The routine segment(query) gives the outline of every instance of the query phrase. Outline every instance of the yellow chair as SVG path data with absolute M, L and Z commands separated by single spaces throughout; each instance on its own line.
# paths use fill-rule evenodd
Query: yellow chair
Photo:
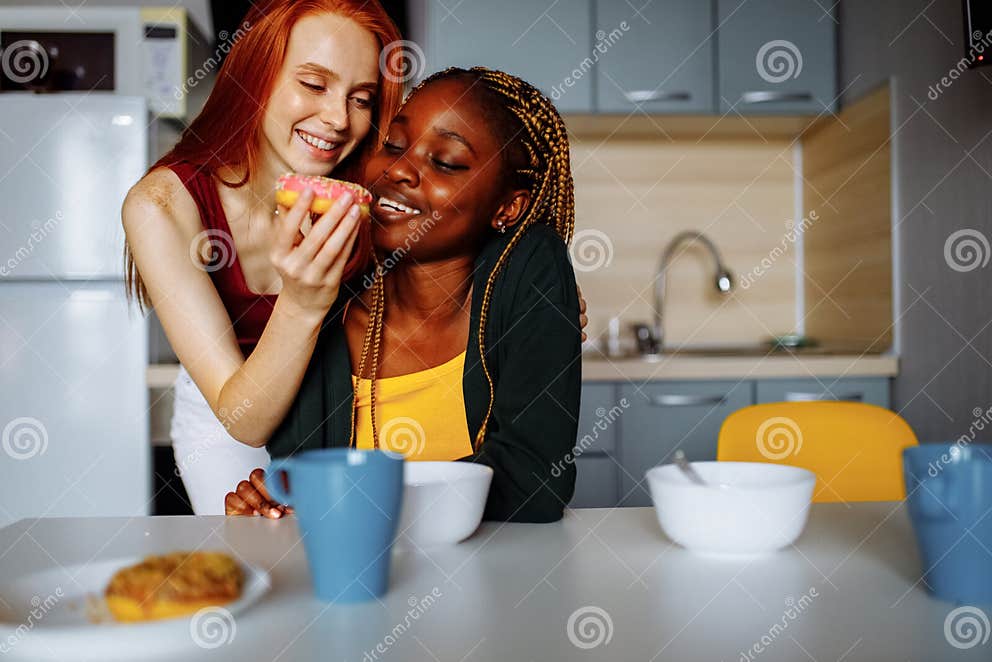
M 814 502 L 840 502 L 898 500 L 905 497 L 902 462 L 902 448 L 919 445 L 915 435 L 905 420 L 894 412 L 877 406 L 854 402 L 832 401 L 782 402 L 750 406 L 734 412 L 723 422 L 718 439 L 718 460 L 775 463 L 802 467 L 815 473 L 818 478 L 813 498 Z

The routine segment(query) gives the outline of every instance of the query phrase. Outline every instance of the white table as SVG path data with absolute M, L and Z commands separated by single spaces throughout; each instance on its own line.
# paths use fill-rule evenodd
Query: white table
M 711 559 L 694 555 L 665 539 L 650 508 L 573 510 L 559 523 L 539 525 L 485 523 L 471 539 L 457 546 L 424 550 L 395 548 L 390 591 L 382 601 L 355 606 L 331 606 L 313 598 L 295 521 L 221 517 L 101 518 L 23 520 L 0 531 L 0 588 L 19 575 L 51 567 L 181 548 L 221 548 L 271 571 L 273 588 L 260 603 L 237 617 L 234 639 L 211 651 L 193 645 L 187 628 L 176 629 L 182 656 L 172 653 L 166 659 L 235 660 L 435 660 L 455 662 L 550 660 L 748 660 L 883 661 L 992 660 L 992 640 L 965 650 L 953 647 L 945 636 L 945 619 L 956 606 L 930 597 L 920 582 L 919 562 L 905 507 L 897 503 L 815 504 L 807 529 L 795 547 L 763 558 L 742 561 Z M 582 608 L 596 623 L 583 634 L 569 636 L 569 617 Z M 433 592 L 436 600 L 425 608 L 409 608 Z

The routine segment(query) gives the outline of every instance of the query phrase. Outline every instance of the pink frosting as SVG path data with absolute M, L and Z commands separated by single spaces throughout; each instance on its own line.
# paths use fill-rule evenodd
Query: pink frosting
M 370 204 L 373 196 L 364 188 L 356 184 L 320 176 L 312 176 L 296 174 L 285 174 L 278 179 L 277 189 L 302 192 L 308 188 L 312 189 L 317 197 L 335 199 L 347 192 L 351 192 L 355 197 L 356 202 Z

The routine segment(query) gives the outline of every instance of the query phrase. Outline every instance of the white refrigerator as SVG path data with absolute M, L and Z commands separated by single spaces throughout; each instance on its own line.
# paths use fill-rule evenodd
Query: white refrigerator
M 125 300 L 120 207 L 128 188 L 141 177 L 148 164 L 149 116 L 144 98 L 101 93 L 0 94 L 0 434 L 0 527 L 26 517 L 146 515 L 151 505 L 151 457 L 145 372 L 147 361 L 147 320 Z

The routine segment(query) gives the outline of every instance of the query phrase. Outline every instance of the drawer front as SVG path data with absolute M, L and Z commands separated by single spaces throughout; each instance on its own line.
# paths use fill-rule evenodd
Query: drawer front
M 650 492 L 644 478 L 646 471 L 652 467 L 671 461 L 671 455 L 677 449 L 682 449 L 691 461 L 716 460 L 718 432 L 725 418 L 733 412 L 753 402 L 753 381 L 721 382 L 651 382 L 640 386 L 622 385 L 619 392 L 632 404 L 623 416 L 618 452 L 622 467 L 620 504 L 627 506 L 651 506 Z
M 576 469 L 577 473 L 575 493 L 568 507 L 575 508 L 603 508 L 616 507 L 619 495 L 619 468 L 617 463 L 611 456 L 605 455 L 583 456 L 576 459 Z
M 575 449 L 578 454 L 603 451 L 613 452 L 616 447 L 616 440 L 622 417 L 627 409 L 618 397 L 617 386 L 611 383 L 589 383 L 582 386 L 580 411 Z
M 825 377 L 817 379 L 760 380 L 757 384 L 757 403 L 830 400 L 862 402 L 888 408 L 890 407 L 890 380 L 884 377 L 862 378 L 838 378 Z

